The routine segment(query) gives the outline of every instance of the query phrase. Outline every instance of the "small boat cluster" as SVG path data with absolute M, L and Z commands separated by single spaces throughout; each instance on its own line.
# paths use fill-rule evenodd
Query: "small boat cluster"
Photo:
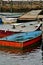
M 15 49 L 18 50 L 26 50 L 24 49 L 29 48 L 33 46 L 34 45 L 41 44 L 39 43 L 42 39 L 42 33 L 41 28 L 42 24 L 41 20 L 40 22 L 35 21 L 33 22 L 34 21 L 28 22 L 23 23 L 25 22 L 22 23 L 18 23 L 6 24 L 2 24 L 2 19 L 0 17 L 0 46 L 3 47 L 7 48 L 5 47 L 9 48 L 13 48 L 15 51 Z M 8 20 L 7 19 L 7 21 L 8 21 Z M 14 20 L 13 19 L 13 21 L 14 21 Z

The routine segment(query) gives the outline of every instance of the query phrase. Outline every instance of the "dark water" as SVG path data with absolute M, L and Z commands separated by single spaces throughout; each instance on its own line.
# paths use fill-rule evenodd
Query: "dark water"
M 42 41 L 42 65 L 43 65 L 43 39 Z

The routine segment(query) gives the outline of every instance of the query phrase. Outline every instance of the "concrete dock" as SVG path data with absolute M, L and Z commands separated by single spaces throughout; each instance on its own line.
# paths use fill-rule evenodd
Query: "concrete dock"
M 21 22 L 24 21 L 34 20 L 41 19 L 43 18 L 43 15 L 40 15 L 40 12 L 43 10 L 31 10 L 31 11 L 23 15 L 18 18 L 18 22 L 21 21 Z

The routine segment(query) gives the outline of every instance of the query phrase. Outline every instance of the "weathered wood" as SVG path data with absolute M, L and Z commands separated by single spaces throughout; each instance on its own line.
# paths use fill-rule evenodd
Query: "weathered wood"
M 43 15 L 39 15 L 39 13 L 43 10 L 31 10 L 31 11 L 19 17 L 18 20 L 35 20 L 41 18 L 43 18 Z

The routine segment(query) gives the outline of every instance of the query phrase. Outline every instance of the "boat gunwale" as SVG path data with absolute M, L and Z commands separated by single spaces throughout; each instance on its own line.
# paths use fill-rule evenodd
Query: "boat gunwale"
M 30 41 L 39 37 L 43 35 L 41 34 L 32 39 L 28 39 L 23 41 L 16 41 L 4 40 L 0 40 L 1 41 L 12 42 L 23 43 L 29 41 Z M 14 35 L 14 34 L 13 33 L 13 35 Z

